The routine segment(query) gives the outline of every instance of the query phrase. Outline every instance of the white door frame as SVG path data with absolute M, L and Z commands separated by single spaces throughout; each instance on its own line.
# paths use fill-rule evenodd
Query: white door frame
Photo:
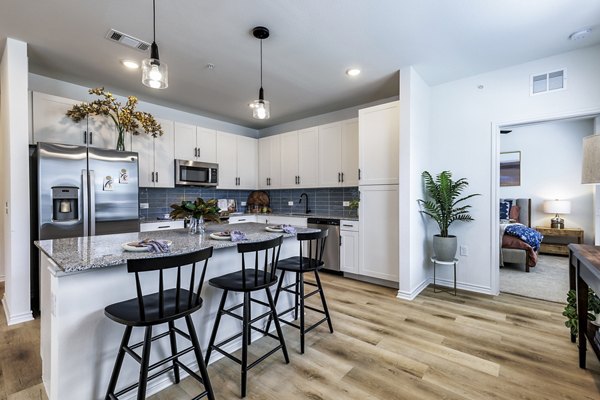
M 490 264 L 491 268 L 490 274 L 491 292 L 494 296 L 499 294 L 499 257 L 500 249 L 499 226 L 499 194 L 500 182 L 499 178 L 500 136 L 500 131 L 501 127 L 534 123 L 542 123 L 582 117 L 594 117 L 600 115 L 600 107 L 598 108 L 592 108 L 576 110 L 565 112 L 534 116 L 526 118 L 496 122 L 492 121 L 490 124 L 491 144 L 491 168 L 490 172 L 491 180 L 491 194 L 490 213 L 492 232 L 490 232 L 491 254 Z M 594 197 L 594 203 L 600 200 Z M 594 204 L 594 210 L 598 209 Z M 599 229 L 595 225 L 594 230 Z

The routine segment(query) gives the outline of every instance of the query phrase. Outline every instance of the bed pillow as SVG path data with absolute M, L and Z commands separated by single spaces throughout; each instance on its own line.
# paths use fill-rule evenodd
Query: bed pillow
M 521 207 L 517 205 L 514 205 L 510 208 L 509 213 L 509 219 L 514 221 L 518 223 L 520 222 L 519 219 Z
M 525 226 L 521 224 L 511 224 L 506 227 L 504 234 L 509 235 L 520 239 L 528 244 L 537 252 L 540 246 L 540 244 L 544 236 L 534 229 Z
M 508 220 L 509 218 L 509 213 L 512 203 L 510 200 L 500 200 L 499 206 L 500 208 L 500 219 L 503 220 Z

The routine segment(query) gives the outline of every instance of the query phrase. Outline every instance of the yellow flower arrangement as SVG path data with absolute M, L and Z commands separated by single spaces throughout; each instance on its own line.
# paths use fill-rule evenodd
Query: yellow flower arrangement
M 75 105 L 65 114 L 75 122 L 79 122 L 89 115 L 101 115 L 110 117 L 114 122 L 118 131 L 117 146 L 117 150 L 125 150 L 124 140 L 125 132 L 129 132 L 135 135 L 139 134 L 141 129 L 146 133 L 156 137 L 162 135 L 163 131 L 161 126 L 150 113 L 135 110 L 138 100 L 135 96 L 129 96 L 124 106 L 116 99 L 112 93 L 105 91 L 104 87 L 89 89 L 89 93 L 95 95 L 103 97 L 86 104 L 86 102 Z

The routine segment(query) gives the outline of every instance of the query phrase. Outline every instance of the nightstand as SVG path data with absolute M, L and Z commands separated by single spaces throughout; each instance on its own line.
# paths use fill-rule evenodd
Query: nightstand
M 568 228 L 560 229 L 536 226 L 535 229 L 542 234 L 544 238 L 541 244 L 539 252 L 546 254 L 563 255 L 568 256 L 569 252 L 567 247 L 569 243 L 583 244 L 584 236 L 584 230 L 577 228 Z

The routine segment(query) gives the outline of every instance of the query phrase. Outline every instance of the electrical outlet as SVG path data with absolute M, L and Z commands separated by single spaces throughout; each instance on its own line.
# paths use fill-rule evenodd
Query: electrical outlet
M 242 208 L 243 207 L 247 205 L 246 201 L 242 201 L 241 204 Z
M 288 206 L 293 206 L 294 204 L 294 202 L 292 201 L 288 201 Z
M 461 245 L 460 248 L 460 255 L 463 256 L 468 256 L 469 254 L 468 246 L 464 245 Z
M 350 203 L 349 201 L 343 201 L 343 207 L 349 207 Z
M 140 209 L 148 209 L 149 207 L 149 203 L 140 203 Z

